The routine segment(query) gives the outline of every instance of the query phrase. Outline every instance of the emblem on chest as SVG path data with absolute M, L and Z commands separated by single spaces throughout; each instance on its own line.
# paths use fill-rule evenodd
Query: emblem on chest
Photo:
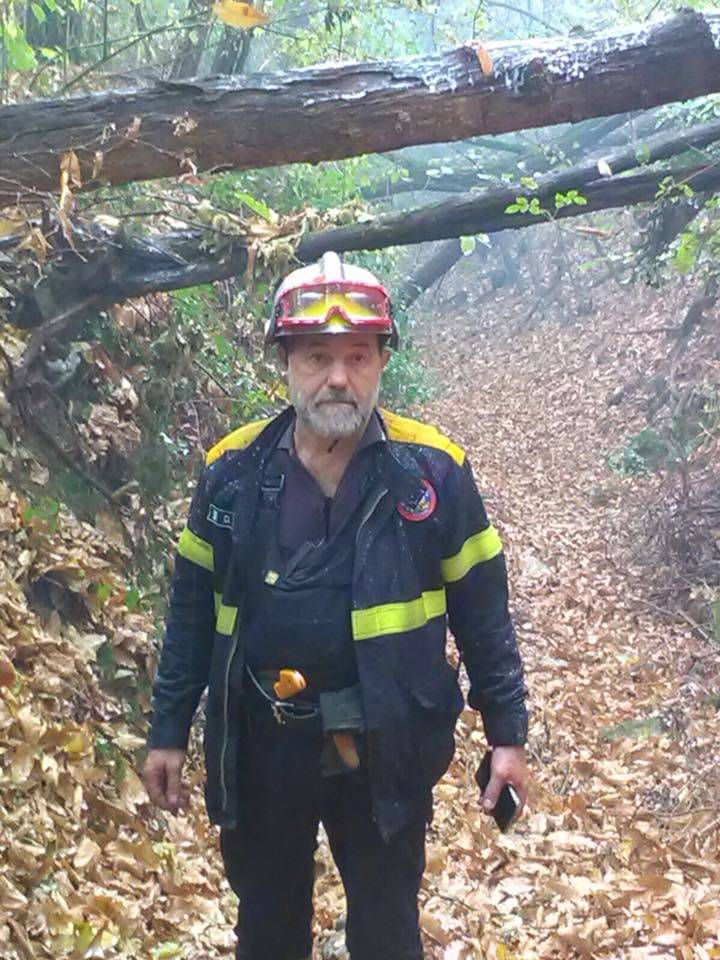
M 413 522 L 418 522 L 423 521 L 432 516 L 435 511 L 437 504 L 437 495 L 435 489 L 428 480 L 422 479 L 423 491 L 415 501 L 406 503 L 400 502 L 397 505 L 397 510 L 404 519 Z

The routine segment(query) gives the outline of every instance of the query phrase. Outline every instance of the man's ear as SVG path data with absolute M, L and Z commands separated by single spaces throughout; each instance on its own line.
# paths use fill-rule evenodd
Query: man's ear
M 280 363 L 284 370 L 287 370 L 288 366 L 288 357 L 289 353 L 287 344 L 279 341 L 277 345 L 277 352 Z

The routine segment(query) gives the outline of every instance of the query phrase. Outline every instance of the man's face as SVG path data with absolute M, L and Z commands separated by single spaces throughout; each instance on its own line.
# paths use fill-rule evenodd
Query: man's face
M 298 416 L 314 433 L 327 438 L 337 438 L 356 434 L 364 428 L 378 399 L 381 375 L 390 355 L 389 351 L 380 349 L 378 336 L 374 334 L 350 333 L 294 336 L 288 343 L 288 380 L 289 396 Z

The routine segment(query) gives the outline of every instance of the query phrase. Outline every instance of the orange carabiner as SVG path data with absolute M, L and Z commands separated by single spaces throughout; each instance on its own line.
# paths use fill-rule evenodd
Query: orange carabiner
M 282 700 L 292 697 L 306 689 L 307 683 L 303 675 L 300 671 L 292 669 L 280 669 L 278 676 L 278 680 L 274 682 L 273 688 L 277 697 Z

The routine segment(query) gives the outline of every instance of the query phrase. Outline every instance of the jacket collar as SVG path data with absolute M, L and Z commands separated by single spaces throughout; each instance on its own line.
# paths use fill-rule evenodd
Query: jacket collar
M 407 445 L 387 442 L 387 430 L 380 414 L 376 409 L 362 442 L 374 442 L 375 430 L 379 428 L 385 441 L 376 445 L 376 460 L 379 477 L 387 485 L 395 500 L 402 502 L 411 508 L 419 502 L 425 492 L 422 471 L 418 462 Z M 264 428 L 247 448 L 246 453 L 250 462 L 248 466 L 254 467 L 260 474 L 264 471 L 271 457 L 293 426 L 296 412 L 292 406 L 288 406 Z

